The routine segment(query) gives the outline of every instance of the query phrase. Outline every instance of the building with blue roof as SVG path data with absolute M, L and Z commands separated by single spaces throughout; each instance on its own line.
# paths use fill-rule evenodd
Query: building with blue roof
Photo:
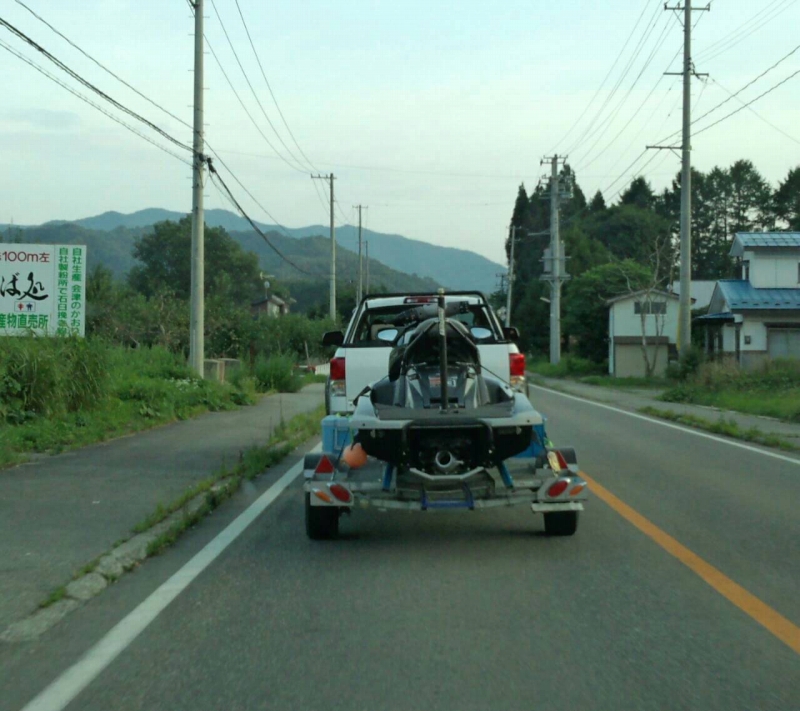
M 769 359 L 784 357 L 800 358 L 800 232 L 771 232 L 767 233 L 736 233 L 729 255 L 739 259 L 740 279 L 725 279 L 717 281 L 706 315 L 695 320 L 705 325 L 706 352 L 712 356 L 731 358 L 745 368 L 755 367 Z

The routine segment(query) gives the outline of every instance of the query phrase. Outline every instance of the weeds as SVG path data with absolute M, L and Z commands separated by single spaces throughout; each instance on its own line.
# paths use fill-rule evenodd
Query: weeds
M 557 365 L 553 365 L 546 361 L 534 361 L 528 367 L 529 370 L 544 377 L 560 378 L 580 376 L 601 375 L 608 373 L 608 369 L 607 364 L 593 362 L 593 361 L 575 356 L 564 356 Z
M 676 422 L 717 434 L 780 449 L 787 451 L 800 451 L 799 447 L 790 442 L 775 435 L 764 432 L 756 427 L 745 429 L 741 428 L 735 420 L 723 417 L 715 421 L 705 419 L 694 415 L 678 413 L 674 411 L 648 407 L 640 408 L 639 412 L 652 416 Z
M 47 598 L 40 603 L 39 607 L 44 608 L 48 607 L 52 605 L 66 597 L 66 586 L 62 586 L 57 588 L 50 593 Z

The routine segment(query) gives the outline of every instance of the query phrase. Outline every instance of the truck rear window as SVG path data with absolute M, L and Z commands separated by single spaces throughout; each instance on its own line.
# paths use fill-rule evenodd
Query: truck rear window
M 422 306 L 418 307 L 404 304 L 379 308 L 369 309 L 363 312 L 349 340 L 348 345 L 383 347 L 389 347 L 390 344 L 378 338 L 378 333 L 382 330 L 392 328 L 401 329 L 419 322 L 420 317 L 425 318 L 435 315 L 435 305 L 430 305 L 423 311 Z M 447 317 L 460 321 L 469 328 L 478 327 L 490 330 L 495 336 L 490 340 L 483 339 L 483 343 L 494 342 L 497 338 L 496 331 L 484 305 L 470 304 L 464 302 L 459 313 L 450 313 Z

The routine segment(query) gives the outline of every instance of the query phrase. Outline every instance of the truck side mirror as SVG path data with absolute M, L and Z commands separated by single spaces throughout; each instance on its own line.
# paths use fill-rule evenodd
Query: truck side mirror
M 323 335 L 322 344 L 324 346 L 337 346 L 341 345 L 344 341 L 344 336 L 343 332 L 339 331 L 330 331 L 332 332 L 327 332 Z
M 515 327 L 503 327 L 503 333 L 505 338 L 515 343 L 518 343 L 520 339 L 519 330 Z

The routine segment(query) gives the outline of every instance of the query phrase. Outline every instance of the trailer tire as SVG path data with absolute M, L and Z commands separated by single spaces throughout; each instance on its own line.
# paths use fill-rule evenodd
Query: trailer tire
M 577 530 L 578 524 L 578 511 L 565 511 L 561 512 L 550 512 L 544 514 L 545 532 L 547 536 L 569 536 L 574 535 Z
M 339 515 L 339 511 L 338 507 L 317 506 L 312 506 L 310 500 L 310 493 L 305 493 L 305 518 L 306 532 L 308 537 L 313 540 L 328 540 L 336 537 L 338 533 Z

